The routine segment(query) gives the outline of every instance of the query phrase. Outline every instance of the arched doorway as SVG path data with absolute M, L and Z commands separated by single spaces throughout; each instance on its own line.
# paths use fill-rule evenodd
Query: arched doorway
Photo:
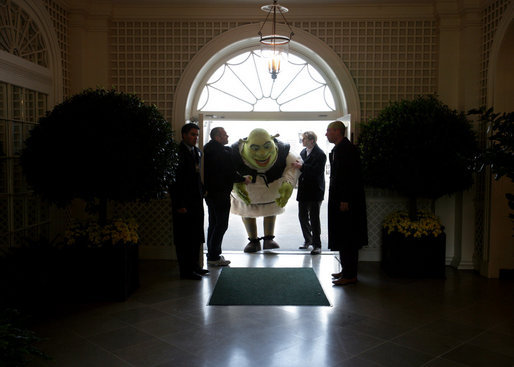
M 258 51 L 259 43 L 257 35 L 258 25 L 247 25 L 233 30 L 216 38 L 203 48 L 186 68 L 177 90 L 173 128 L 177 131 L 185 121 L 199 121 L 202 129 L 201 145 L 208 140 L 209 129 L 222 125 L 230 135 L 229 144 L 245 137 L 256 126 L 268 129 L 272 134 L 279 133 L 281 139 L 291 144 L 291 151 L 298 153 L 302 149 L 299 136 L 303 131 L 314 130 L 319 138 L 319 145 L 328 152 L 331 148 L 324 136 L 327 123 L 336 119 L 344 118 L 349 130 L 349 135 L 353 135 L 355 128 L 353 123 L 359 119 L 360 109 L 356 88 L 346 67 L 335 53 L 320 40 L 301 30 L 295 30 L 295 37 L 290 48 L 290 56 L 277 78 L 272 81 L 264 64 L 260 64 Z M 283 250 L 297 250 L 300 243 L 295 192 L 287 205 L 286 212 L 277 219 L 276 234 Z M 247 239 L 240 218 L 232 218 L 224 242 L 224 250 L 240 251 Z M 322 241 L 326 244 L 326 229 Z M 190 88 L 186 96 L 185 88 Z M 326 209 L 321 211 L 326 217 Z M 290 238 L 284 240 L 283 235 Z

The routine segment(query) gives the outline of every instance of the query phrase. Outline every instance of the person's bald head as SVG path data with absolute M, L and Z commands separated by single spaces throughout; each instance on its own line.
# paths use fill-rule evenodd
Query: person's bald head
M 326 134 L 327 138 L 330 143 L 338 144 L 345 136 L 346 131 L 346 127 L 343 122 L 342 122 L 338 120 L 332 122 L 328 125 Z

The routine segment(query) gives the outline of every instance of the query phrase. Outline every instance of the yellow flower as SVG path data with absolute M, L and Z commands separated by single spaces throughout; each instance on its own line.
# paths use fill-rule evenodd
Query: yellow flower
M 396 232 L 400 233 L 407 237 L 421 238 L 430 236 L 437 237 L 442 234 L 444 228 L 441 223 L 439 218 L 427 211 L 417 211 L 417 221 L 411 221 L 406 211 L 400 211 L 389 214 L 384 220 L 383 227 L 387 232 L 389 234 Z
M 81 223 L 73 221 L 64 234 L 66 244 L 91 247 L 99 247 L 107 245 L 111 246 L 121 244 L 138 243 L 139 237 L 137 230 L 138 226 L 136 222 L 133 218 L 125 219 L 121 218 L 117 218 L 110 223 L 102 227 L 96 222 Z

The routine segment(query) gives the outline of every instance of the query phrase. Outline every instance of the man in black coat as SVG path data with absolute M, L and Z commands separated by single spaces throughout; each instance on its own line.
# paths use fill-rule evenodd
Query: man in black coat
M 228 136 L 223 127 L 216 127 L 211 130 L 210 135 L 211 139 L 204 147 L 204 178 L 206 193 L 205 199 L 208 206 L 209 220 L 209 225 L 207 235 L 207 246 L 208 250 L 207 261 L 209 265 L 218 266 L 225 266 L 230 264 L 230 261 L 225 259 L 222 255 L 222 243 L 223 237 L 228 227 L 229 217 L 231 205 L 230 196 L 234 183 L 239 182 L 245 182 L 247 185 L 252 180 L 238 174 L 232 161 L 232 153 L 230 147 L 225 146 L 228 142 Z
M 297 199 L 298 203 L 298 214 L 304 240 L 304 244 L 299 249 L 308 249 L 311 245 L 313 248 L 311 255 L 321 254 L 321 236 L 320 213 L 320 207 L 324 198 L 325 186 L 325 173 L 326 156 L 316 143 L 317 137 L 315 133 L 311 131 L 307 131 L 302 134 L 302 141 L 304 148 L 300 154 L 303 162 L 298 161 L 292 164 L 300 170 L 301 174 L 298 181 Z
M 360 156 L 359 151 L 345 136 L 346 129 L 342 121 L 334 121 L 328 125 L 326 134 L 328 141 L 335 144 L 329 156 L 331 166 L 329 190 L 328 213 L 328 230 L 329 250 L 339 251 L 342 268 L 342 272 L 333 274 L 333 285 L 343 285 L 357 283 L 358 250 L 366 245 L 368 240 L 365 195 L 362 177 Z
M 200 172 L 201 151 L 196 146 L 199 133 L 199 126 L 193 123 L 187 123 L 181 129 L 182 139 L 178 151 L 179 161 L 176 173 L 176 180 L 171 187 L 174 241 L 181 278 L 186 279 L 200 280 L 202 275 L 206 275 L 209 270 L 202 269 L 199 264 L 201 247 L 204 242 L 204 233 L 203 186 L 201 181 Z

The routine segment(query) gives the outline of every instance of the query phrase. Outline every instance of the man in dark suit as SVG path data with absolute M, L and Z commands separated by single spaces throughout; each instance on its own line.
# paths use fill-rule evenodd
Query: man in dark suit
M 202 269 L 199 264 L 201 247 L 204 242 L 204 232 L 203 187 L 200 175 L 200 162 L 202 153 L 196 145 L 199 134 L 199 126 L 193 123 L 188 123 L 181 128 L 182 139 L 178 149 L 179 160 L 175 180 L 171 187 L 171 194 L 173 217 L 173 225 L 174 241 L 181 278 L 186 279 L 200 280 L 202 275 L 206 275 L 209 270 Z
M 303 162 L 296 162 L 292 165 L 300 170 L 301 174 L 298 181 L 297 202 L 298 200 L 298 214 L 304 240 L 304 244 L 299 249 L 307 249 L 312 246 L 311 255 L 321 254 L 321 237 L 320 214 L 320 207 L 324 197 L 325 187 L 325 179 L 324 175 L 326 160 L 326 156 L 316 143 L 317 137 L 315 133 L 311 131 L 307 131 L 302 134 L 302 141 L 304 148 L 300 154 Z
M 228 136 L 224 128 L 220 127 L 216 127 L 211 130 L 210 135 L 211 139 L 204 147 L 204 178 L 206 193 L 205 199 L 208 207 L 209 219 L 209 225 L 207 235 L 207 246 L 208 250 L 207 261 L 209 265 L 218 266 L 225 266 L 230 264 L 230 261 L 225 259 L 222 254 L 222 243 L 223 237 L 228 227 L 229 217 L 231 205 L 230 196 L 234 183 L 241 182 L 250 183 L 251 179 L 238 174 L 232 161 L 232 153 L 230 147 L 225 146 L 228 142 Z
M 357 282 L 358 250 L 366 245 L 368 240 L 365 195 L 362 177 L 360 155 L 358 150 L 345 136 L 346 126 L 340 121 L 334 121 L 328 125 L 326 134 L 328 141 L 335 144 L 329 156 L 331 166 L 329 190 L 328 211 L 328 230 L 329 250 L 339 251 L 342 268 L 342 272 L 333 274 L 333 285 L 345 285 Z

